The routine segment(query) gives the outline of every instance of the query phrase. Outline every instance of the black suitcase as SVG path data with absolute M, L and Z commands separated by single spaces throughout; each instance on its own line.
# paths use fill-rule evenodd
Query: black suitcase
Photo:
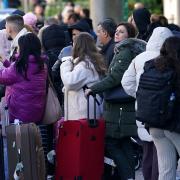
M 46 174 L 47 176 L 51 175 L 49 176 L 54 176 L 55 167 L 54 167 L 55 165 L 50 163 L 47 158 L 47 154 L 51 151 L 54 150 L 54 137 L 53 133 L 54 129 L 54 125 L 52 124 L 48 125 L 38 125 L 38 126 L 40 130 L 42 140 L 42 144 L 44 151 L 45 160 L 46 168 Z
M 1 180 L 5 180 L 4 167 L 4 156 L 3 143 L 2 128 L 1 126 L 0 129 L 0 178 Z

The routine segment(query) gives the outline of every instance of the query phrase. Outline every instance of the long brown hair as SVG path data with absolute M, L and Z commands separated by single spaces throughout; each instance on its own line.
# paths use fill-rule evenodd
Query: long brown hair
M 174 36 L 166 39 L 161 48 L 159 57 L 157 57 L 155 61 L 155 65 L 158 69 L 162 71 L 166 69 L 167 68 L 173 68 L 177 74 L 178 73 L 180 76 L 180 38 L 175 36 Z
M 92 36 L 89 34 L 85 32 L 81 32 L 77 37 L 76 36 L 74 40 L 73 51 L 73 57 L 74 59 L 78 57 L 78 61 L 77 63 L 81 62 L 79 61 L 84 61 L 87 63 L 87 67 L 89 67 L 87 61 L 85 61 L 87 57 L 89 58 L 91 62 L 94 66 L 99 75 L 103 75 L 105 74 L 107 69 L 106 68 L 102 55 L 99 53 L 97 48 L 96 47 L 95 42 Z

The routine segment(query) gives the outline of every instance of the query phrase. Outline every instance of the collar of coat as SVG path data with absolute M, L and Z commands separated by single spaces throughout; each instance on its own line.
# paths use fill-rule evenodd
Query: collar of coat
M 142 40 L 134 38 L 129 38 L 127 39 L 126 39 L 116 44 L 114 50 L 115 54 L 118 54 L 122 49 L 126 48 L 130 48 L 133 53 L 138 54 L 144 51 L 145 51 L 146 43 L 144 40 Z
M 114 44 L 114 40 L 112 38 L 107 44 L 102 46 L 101 53 L 104 54 L 105 54 L 109 47 Z

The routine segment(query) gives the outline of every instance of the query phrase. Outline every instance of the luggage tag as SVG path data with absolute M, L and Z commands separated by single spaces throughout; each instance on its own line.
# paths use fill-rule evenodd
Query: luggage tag
M 16 145 L 18 154 L 18 162 L 15 169 L 14 174 L 14 179 L 17 180 L 24 180 L 23 167 L 24 169 L 23 163 L 21 159 L 21 128 L 19 119 L 15 119 L 14 122 L 14 123 L 16 126 L 16 143 L 15 141 Z
M 22 162 L 18 163 L 17 163 L 14 174 L 14 180 L 24 180 L 23 174 L 20 173 L 23 172 L 23 167 L 24 169 Z
M 55 158 L 56 154 L 55 150 L 51 150 L 47 155 L 47 159 L 51 164 L 55 164 Z

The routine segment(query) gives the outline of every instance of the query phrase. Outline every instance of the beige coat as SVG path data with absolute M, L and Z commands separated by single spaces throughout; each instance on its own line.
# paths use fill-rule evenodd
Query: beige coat
M 65 100 L 64 105 L 65 109 L 65 120 L 76 120 L 84 118 L 87 118 L 87 98 L 86 100 L 84 93 L 83 88 L 86 84 L 89 87 L 100 80 L 97 72 L 94 67 L 94 66 L 90 61 L 89 59 L 86 59 L 90 66 L 90 68 L 87 68 L 85 62 L 83 61 L 79 62 L 76 66 L 74 63 L 77 59 L 73 60 L 75 61 L 67 60 L 61 64 L 60 68 L 61 72 L 61 77 L 64 85 L 65 95 Z M 90 118 L 94 118 L 94 102 L 92 97 L 90 97 Z M 97 117 L 99 117 L 101 113 L 101 107 L 97 105 L 96 106 Z M 98 101 L 101 102 L 101 97 L 97 96 Z

